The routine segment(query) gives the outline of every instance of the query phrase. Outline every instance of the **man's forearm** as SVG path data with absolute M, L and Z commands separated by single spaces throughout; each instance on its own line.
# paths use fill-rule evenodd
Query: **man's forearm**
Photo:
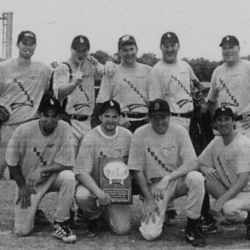
M 76 89 L 77 85 L 75 82 L 73 82 L 69 83 L 60 85 L 60 87 L 58 89 L 58 99 L 61 100 L 65 99 L 68 95 L 69 95 Z
M 41 174 L 51 174 L 56 172 L 60 172 L 64 170 L 72 170 L 73 168 L 73 166 L 66 166 L 56 163 L 54 163 L 51 165 L 41 167 Z
M 8 164 L 9 171 L 11 175 L 14 179 L 16 182 L 18 187 L 20 188 L 25 186 L 25 180 L 23 176 L 19 167 L 20 166 L 9 166 Z

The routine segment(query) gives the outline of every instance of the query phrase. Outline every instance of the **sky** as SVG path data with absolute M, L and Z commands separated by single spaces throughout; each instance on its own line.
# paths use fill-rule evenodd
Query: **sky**
M 161 52 L 159 47 L 161 36 L 168 31 L 175 32 L 179 38 L 180 44 L 179 58 L 193 59 L 202 57 L 209 60 L 219 61 L 222 57 L 219 45 L 223 37 L 227 35 L 234 35 L 239 39 L 241 48 L 241 56 L 250 55 L 250 0 L 0 0 L 0 18 L 4 12 L 13 12 L 13 27 L 12 58 L 18 57 L 16 42 L 18 34 L 24 30 L 31 30 L 37 35 L 37 47 L 33 58 L 46 64 L 56 61 L 61 62 L 67 60 L 70 56 L 70 46 L 74 37 L 78 35 L 86 35 L 90 41 L 90 52 L 94 53 L 98 50 L 104 51 L 111 55 L 117 52 L 117 44 L 120 37 L 127 34 L 135 36 L 139 50 L 138 55 L 150 52 L 161 58 Z M 2 20 L 0 20 L 0 38 L 2 41 Z M 2 49 L 0 43 L 0 58 Z

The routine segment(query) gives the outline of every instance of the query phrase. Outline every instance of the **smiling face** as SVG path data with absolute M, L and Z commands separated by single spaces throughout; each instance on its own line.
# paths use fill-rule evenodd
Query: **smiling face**
M 239 60 L 240 56 L 240 47 L 237 45 L 224 44 L 222 47 L 222 55 L 225 62 L 230 64 L 234 63 Z
M 179 49 L 179 43 L 166 42 L 160 45 L 160 49 L 161 49 L 164 62 L 169 63 L 167 64 L 172 64 L 176 62 L 177 60 L 177 56 Z
M 170 116 L 166 114 L 154 114 L 154 115 L 149 117 L 149 120 L 155 133 L 161 135 L 166 133 L 169 126 L 169 124 Z
M 215 121 L 215 124 L 219 132 L 222 137 L 228 136 L 233 133 L 234 127 L 234 121 L 231 116 L 230 116 L 226 114 L 224 115 L 218 116 Z
M 121 58 L 123 66 L 133 66 L 136 61 L 136 58 L 138 50 L 136 46 L 137 45 L 131 44 L 126 44 L 122 46 L 119 51 L 119 54 Z

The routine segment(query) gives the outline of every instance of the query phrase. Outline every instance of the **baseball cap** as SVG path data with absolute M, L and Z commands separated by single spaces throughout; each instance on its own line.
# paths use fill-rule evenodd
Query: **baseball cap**
M 82 35 L 78 35 L 80 36 L 76 36 L 73 40 L 71 46 L 74 50 L 76 50 L 82 47 L 85 48 L 87 49 L 85 50 L 89 50 L 90 48 L 90 44 L 88 38 Z
M 119 51 L 121 47 L 126 44 L 133 44 L 137 47 L 136 41 L 135 40 L 133 36 L 129 35 L 125 35 L 121 37 L 118 42 L 118 49 Z
M 113 100 L 109 100 L 105 102 L 104 102 L 101 107 L 100 110 L 100 115 L 103 115 L 104 114 L 106 110 L 111 109 L 115 109 L 118 113 L 120 116 L 121 112 L 121 111 L 119 103 Z
M 43 97 L 41 101 L 39 106 L 38 111 L 43 112 L 45 112 L 50 109 L 55 109 L 60 115 L 61 113 L 61 105 L 59 101 L 55 98 L 47 97 Z
M 223 46 L 225 44 L 235 45 L 239 46 L 239 42 L 237 38 L 235 36 L 231 36 L 229 35 L 227 36 L 222 39 L 222 41 L 219 46 Z
M 160 98 L 153 100 L 149 105 L 148 112 L 150 117 L 157 115 L 159 115 L 166 116 L 170 114 L 170 108 L 168 102 L 162 99 L 158 99 Z
M 214 121 L 219 117 L 224 115 L 225 117 L 225 115 L 231 117 L 234 121 L 234 114 L 231 108 L 230 108 L 223 106 L 217 109 L 216 110 L 213 118 L 214 120 Z
M 179 40 L 176 34 L 172 32 L 168 32 L 164 34 L 163 34 L 161 38 L 161 44 L 168 42 L 171 43 L 179 43 Z
M 23 43 L 28 42 L 32 42 L 30 43 L 36 44 L 36 36 L 33 32 L 29 31 L 23 31 L 19 34 L 18 38 L 17 43 L 21 42 Z

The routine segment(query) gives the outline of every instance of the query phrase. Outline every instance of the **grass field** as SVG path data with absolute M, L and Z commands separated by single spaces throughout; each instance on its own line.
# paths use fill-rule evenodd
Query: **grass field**
M 21 238 L 17 237 L 13 234 L 13 205 L 15 186 L 13 181 L 8 180 L 0 182 L 0 196 L 1 200 L 0 207 L 0 250 L 22 249 L 29 250 L 49 250 L 53 249 L 58 250 L 68 249 L 72 250 L 105 249 L 120 249 L 124 250 L 131 249 L 162 249 L 166 250 L 171 249 L 196 249 L 189 244 L 185 240 L 183 229 L 186 223 L 186 218 L 184 209 L 186 200 L 185 197 L 175 201 L 178 214 L 175 226 L 171 227 L 165 227 L 161 236 L 155 242 L 146 242 L 141 236 L 138 230 L 140 222 L 141 203 L 136 195 L 134 198 L 134 204 L 132 205 L 133 223 L 133 230 L 129 235 L 123 236 L 116 236 L 105 226 L 101 227 L 100 234 L 95 238 L 85 238 L 81 229 L 75 230 L 78 238 L 77 243 L 70 245 L 63 243 L 59 240 L 55 239 L 52 235 L 53 226 L 35 228 L 30 236 Z M 240 224 L 235 226 L 225 227 L 219 226 L 218 233 L 207 235 L 207 245 L 204 249 L 250 249 L 250 241 L 245 240 L 245 227 Z M 52 222 L 56 204 L 56 195 L 52 193 L 46 195 L 40 206 Z M 220 221 L 221 217 L 217 219 Z

